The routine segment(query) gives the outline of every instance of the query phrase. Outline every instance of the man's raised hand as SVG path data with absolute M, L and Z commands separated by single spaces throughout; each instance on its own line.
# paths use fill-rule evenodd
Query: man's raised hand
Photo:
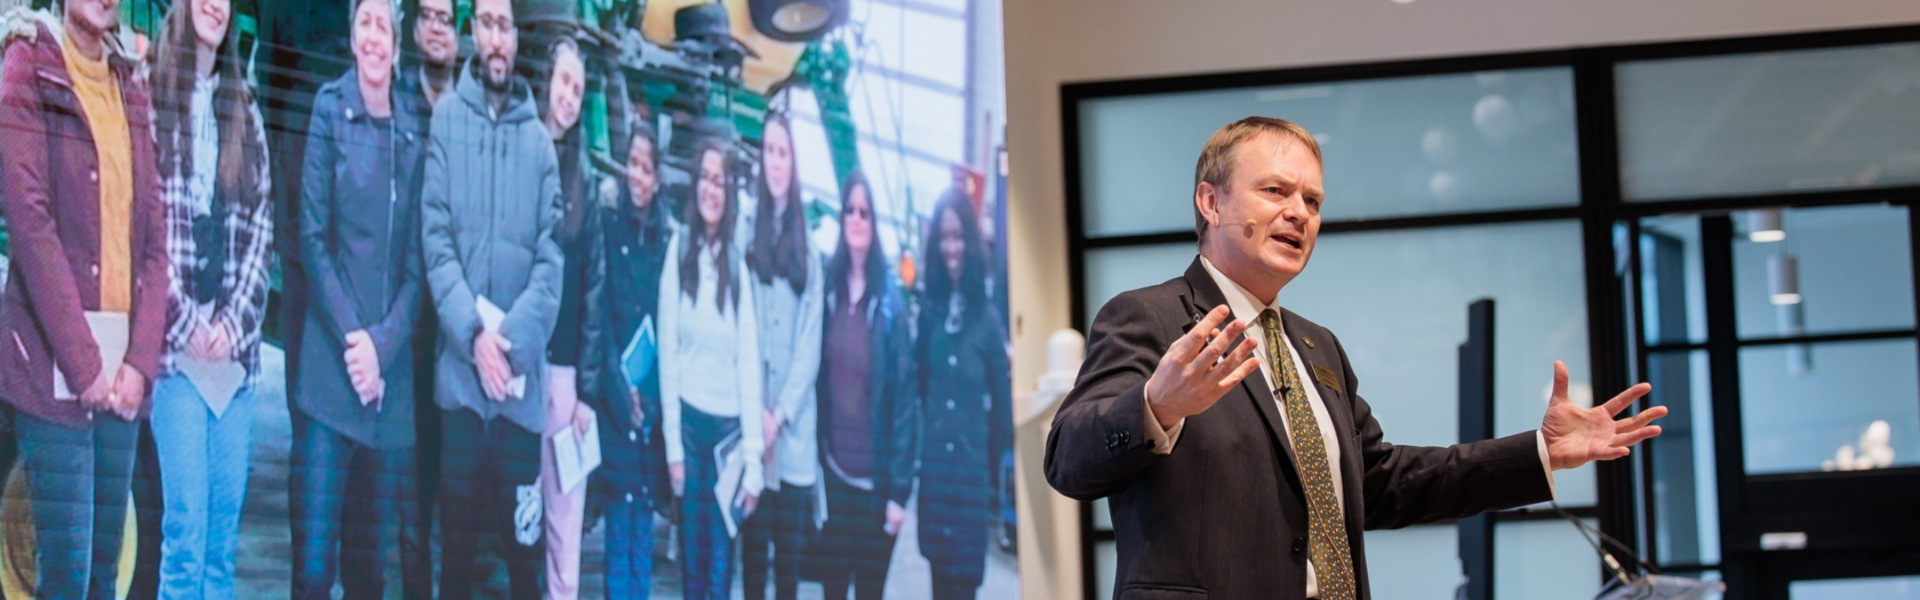
M 1258 344 L 1246 335 L 1246 322 L 1235 321 L 1220 327 L 1232 314 L 1226 306 L 1219 306 L 1211 311 L 1189 331 L 1169 346 L 1147 383 L 1146 393 L 1153 416 L 1163 428 L 1169 429 L 1185 418 L 1205 411 L 1260 366 L 1253 356 Z

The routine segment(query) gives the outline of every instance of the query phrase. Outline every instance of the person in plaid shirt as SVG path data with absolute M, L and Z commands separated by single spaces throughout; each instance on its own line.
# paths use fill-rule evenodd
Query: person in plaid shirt
M 152 428 L 161 476 L 163 503 L 159 599 L 229 597 L 233 594 L 235 545 L 247 478 L 251 427 L 257 396 L 260 336 L 267 299 L 274 213 L 269 194 L 271 181 L 264 130 L 234 32 L 230 0 L 182 0 L 172 5 L 154 66 L 156 142 L 166 225 L 169 285 L 165 352 L 153 396 Z M 207 373 L 238 373 L 243 383 L 235 393 Z

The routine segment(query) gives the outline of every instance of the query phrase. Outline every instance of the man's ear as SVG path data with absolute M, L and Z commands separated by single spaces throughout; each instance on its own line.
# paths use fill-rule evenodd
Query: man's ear
M 1218 204 L 1219 199 L 1218 188 L 1209 182 L 1202 181 L 1196 186 L 1194 200 L 1196 208 L 1203 219 L 1208 223 L 1209 227 L 1219 227 L 1221 220 Z

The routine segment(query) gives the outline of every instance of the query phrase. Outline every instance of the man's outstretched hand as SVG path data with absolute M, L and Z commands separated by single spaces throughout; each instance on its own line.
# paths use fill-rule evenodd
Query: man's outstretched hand
M 1246 335 L 1247 323 L 1237 321 L 1221 326 L 1231 315 L 1230 309 L 1223 305 L 1212 310 L 1188 332 L 1171 344 L 1146 384 L 1146 392 L 1153 416 L 1163 428 L 1170 429 L 1183 418 L 1205 411 L 1242 380 L 1260 367 L 1253 355 L 1257 343 Z
M 1568 398 L 1568 373 L 1563 363 L 1556 360 L 1552 396 L 1541 429 L 1553 470 L 1576 468 L 1592 461 L 1617 459 L 1629 455 L 1631 446 L 1661 434 L 1661 428 L 1651 422 L 1668 414 L 1666 406 L 1656 406 L 1630 418 L 1618 420 L 1613 419 L 1640 398 L 1650 392 L 1651 386 L 1645 382 L 1634 385 L 1602 405 L 1591 408 L 1581 408 Z

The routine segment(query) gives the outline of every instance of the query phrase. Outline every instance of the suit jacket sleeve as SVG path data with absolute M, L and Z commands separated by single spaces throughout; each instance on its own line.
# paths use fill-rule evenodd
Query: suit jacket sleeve
M 1138 292 L 1131 292 L 1116 297 L 1103 307 L 1092 325 L 1088 353 L 1075 385 L 1056 413 L 1047 443 L 1045 469 L 1049 483 L 1062 494 L 1080 500 L 1092 500 L 1119 492 L 1135 474 L 1163 457 L 1152 453 L 1143 427 L 1146 416 L 1145 386 L 1169 343 L 1158 339 L 1159 320 Z
M 1468 517 L 1487 511 L 1511 508 L 1551 499 L 1551 492 L 1540 464 L 1533 431 L 1501 438 L 1444 447 L 1405 446 L 1388 443 L 1367 402 L 1359 395 L 1357 379 L 1343 349 L 1335 338 L 1346 373 L 1345 384 L 1351 394 L 1361 456 L 1366 513 L 1365 530 L 1394 529 L 1417 524 Z

